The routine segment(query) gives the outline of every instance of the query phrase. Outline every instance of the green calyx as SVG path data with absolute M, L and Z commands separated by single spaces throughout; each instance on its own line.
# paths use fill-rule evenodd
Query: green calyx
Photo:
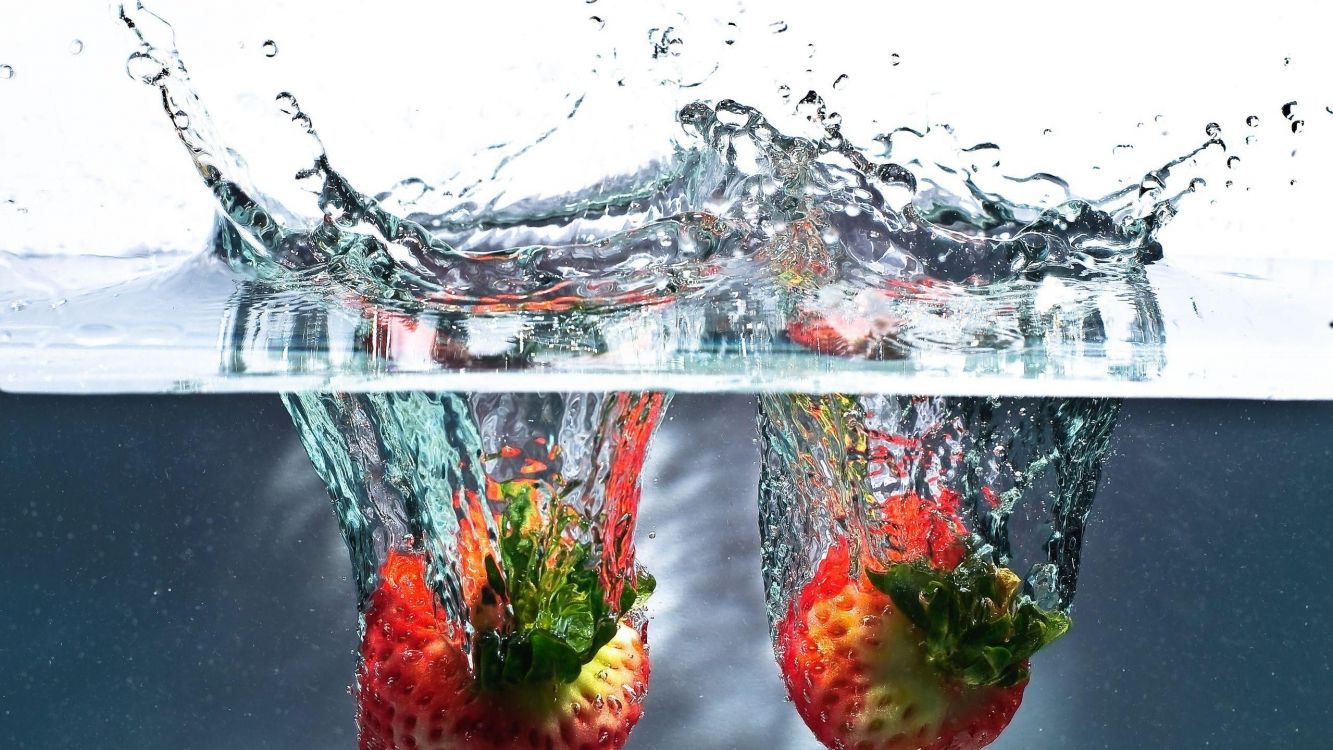
M 967 685 L 1009 687 L 1023 682 L 1028 676 L 1028 661 L 1037 651 L 1066 633 L 1072 623 L 1066 613 L 1042 609 L 1029 598 L 1019 594 L 1020 580 L 1011 570 L 969 557 L 952 572 L 934 569 L 921 562 L 898 564 L 883 572 L 868 572 L 871 583 L 891 598 L 896 608 L 925 635 L 926 661 L 939 671 Z
M 598 561 L 590 544 L 566 540 L 562 532 L 572 526 L 587 532 L 587 522 L 559 498 L 551 499 L 549 517 L 543 522 L 536 517 L 538 499 L 535 483 L 518 482 L 501 484 L 502 495 L 508 502 L 501 518 L 499 562 L 489 554 L 485 560 L 487 584 L 482 593 L 483 604 L 500 604 L 508 610 L 502 630 L 483 629 L 474 636 L 474 661 L 477 684 L 484 689 L 554 681 L 573 682 L 585 664 L 616 635 L 621 615 L 646 601 L 656 583 L 644 570 L 625 586 L 615 609 L 610 606 L 597 570 Z

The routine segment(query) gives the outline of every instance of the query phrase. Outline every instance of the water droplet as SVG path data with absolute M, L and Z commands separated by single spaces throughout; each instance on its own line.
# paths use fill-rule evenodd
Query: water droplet
M 1188 189 L 1190 192 L 1194 192 L 1206 186 L 1206 181 L 1202 178 L 1193 178 L 1189 184 Z
M 6 80 L 14 78 L 14 69 L 9 65 L 0 65 L 0 80 Z
M 1284 67 L 1289 66 L 1291 62 L 1292 58 L 1290 57 L 1284 57 L 1283 60 Z
M 189 117 L 187 113 L 181 110 L 178 110 L 172 114 L 172 120 L 175 127 L 180 130 L 186 130 L 189 126 Z
M 777 21 L 770 24 L 773 33 L 782 33 L 788 31 L 788 24 L 784 21 Z
M 1240 163 L 1240 157 L 1236 156 L 1232 156 L 1227 159 L 1226 166 L 1229 168 L 1235 168 L 1236 165 Z
M 738 29 L 738 24 L 734 22 L 728 22 L 727 25 L 729 31 Z M 730 36 L 728 36 L 723 42 L 728 45 L 732 45 L 735 43 L 736 39 Z
M 69 49 L 70 54 L 74 55 L 78 55 L 83 51 L 84 45 L 82 41 L 76 38 L 70 42 Z
M 1133 150 L 1133 145 L 1129 144 L 1119 144 L 1114 146 L 1112 151 L 1113 155 L 1118 155 L 1123 153 L 1129 151 Z
M 276 42 L 272 40 L 267 40 L 262 44 L 262 49 L 265 56 L 271 58 L 276 56 L 278 52 L 278 48 Z
M 590 20 L 595 24 L 597 29 L 600 30 L 605 27 L 605 21 L 601 17 L 594 15 L 595 16 L 590 16 Z
M 1291 129 L 1293 133 L 1297 133 L 1301 132 L 1304 126 L 1304 120 L 1294 120 L 1291 124 Z
M 1295 108 L 1297 105 L 1297 101 L 1291 101 L 1281 106 L 1281 111 L 1284 117 L 1289 120 L 1293 118 Z
M 1163 121 L 1164 117 L 1163 115 L 1159 114 L 1154 117 L 1154 122 L 1159 123 Z
M 1294 186 L 1297 184 L 1297 180 L 1295 179 L 1291 179 L 1289 184 L 1292 186 Z
M 657 534 L 654 530 L 653 532 L 649 532 L 648 537 L 650 539 L 655 539 L 657 536 Z
M 1259 123 L 1259 117 L 1256 115 L 1250 115 L 1246 120 L 1247 125 L 1251 127 L 1256 127 Z
M 791 92 L 790 86 L 784 84 L 778 85 L 778 92 L 780 96 L 784 101 L 789 100 Z
M 1229 189 L 1230 188 L 1234 185 L 1234 181 L 1230 180 L 1228 180 L 1224 183 L 1224 187 Z
M 294 116 L 299 113 L 299 105 L 294 95 L 289 92 L 282 92 L 277 95 L 276 100 L 279 106 L 280 111 L 286 114 Z
M 833 87 L 835 90 L 839 90 L 844 87 L 849 79 L 849 75 L 844 73 L 839 76 L 833 83 Z
M 891 66 L 896 67 L 901 64 L 901 57 L 899 53 L 892 53 L 890 57 Z
M 168 75 L 165 67 L 147 52 L 141 50 L 133 53 L 127 58 L 126 69 L 130 77 L 150 85 L 154 85 Z
M 799 101 L 797 108 L 798 113 L 804 115 L 810 122 L 822 121 L 826 111 L 824 100 L 815 91 L 811 90 Z
M 1205 129 L 1206 134 L 1210 137 L 1215 137 L 1219 135 L 1221 131 L 1220 124 L 1213 122 L 1207 125 Z
M 1053 130 L 1049 128 L 1047 128 L 1043 130 L 1042 134 L 1045 136 L 1049 136 L 1053 134 Z
M 1258 137 L 1254 135 L 1250 135 L 1246 137 L 1245 142 L 1248 145 L 1252 145 L 1258 141 Z

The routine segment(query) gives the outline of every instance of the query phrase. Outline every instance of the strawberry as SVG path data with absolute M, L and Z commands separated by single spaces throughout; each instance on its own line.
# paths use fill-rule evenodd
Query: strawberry
M 1018 594 L 1019 580 L 1009 569 L 966 557 L 952 571 L 933 566 L 929 557 L 894 564 L 884 571 L 869 571 L 863 561 L 854 571 L 848 542 L 836 541 L 777 627 L 780 664 L 790 697 L 815 736 L 828 747 L 861 750 L 974 750 L 992 743 L 1015 715 L 1028 679 L 1028 660 L 1034 652 L 1068 630 L 1067 616 L 1042 610 Z
M 411 549 L 392 549 L 381 570 L 379 583 L 366 604 L 357 686 L 358 717 L 361 750 L 540 748 L 544 750 L 621 748 L 641 714 L 649 673 L 644 627 L 610 609 L 596 571 L 587 566 L 591 549 L 561 533 L 578 515 L 552 497 L 546 523 L 539 519 L 536 484 L 524 481 L 500 488 L 509 501 L 501 519 L 500 560 L 487 553 L 478 572 L 476 539 L 462 538 L 463 570 L 464 586 L 471 599 L 472 633 L 444 614 L 427 582 L 426 555 Z M 622 593 L 618 611 L 629 612 L 651 592 L 652 579 L 643 573 Z

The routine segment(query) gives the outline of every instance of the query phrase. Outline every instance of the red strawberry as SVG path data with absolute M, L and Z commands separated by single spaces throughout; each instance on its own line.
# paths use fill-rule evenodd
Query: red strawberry
M 790 697 L 815 736 L 828 747 L 861 750 L 975 750 L 993 742 L 1010 722 L 1020 703 L 1027 680 L 1028 659 L 1037 649 L 1065 632 L 1069 622 L 1063 614 L 1040 611 L 1029 601 L 1016 596 L 1019 581 L 1010 570 L 968 559 L 951 572 L 930 567 L 924 560 L 895 564 L 886 572 L 853 571 L 848 543 L 835 542 L 778 627 L 779 660 Z
M 391 550 L 366 609 L 357 684 L 358 718 L 361 750 L 430 750 L 528 748 L 547 750 L 620 749 L 640 716 L 650 673 L 643 628 L 612 612 L 604 600 L 597 572 L 586 567 L 588 549 L 559 535 L 561 506 L 552 501 L 550 524 L 538 523 L 529 483 L 515 488 L 502 522 L 501 561 L 485 557 L 482 582 L 465 582 L 464 590 L 472 594 L 472 659 L 465 651 L 469 636 L 441 610 L 426 580 L 426 559 L 420 552 Z M 619 610 L 626 612 L 652 588 L 645 576 L 627 589 Z M 463 578 L 476 576 L 475 550 L 464 543 Z M 496 623 L 495 612 L 503 612 L 503 622 Z

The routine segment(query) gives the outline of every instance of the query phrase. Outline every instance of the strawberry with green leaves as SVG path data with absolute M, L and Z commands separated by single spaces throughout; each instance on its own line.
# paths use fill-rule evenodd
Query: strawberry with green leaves
M 500 555 L 475 560 L 483 546 L 459 540 L 464 579 L 464 591 L 470 592 L 471 629 L 451 621 L 440 608 L 427 581 L 426 555 L 413 549 L 392 549 L 367 605 L 357 683 L 358 718 L 361 750 L 450 750 L 620 748 L 640 716 L 650 673 L 643 626 L 627 615 L 651 593 L 653 581 L 646 573 L 624 586 L 613 607 L 598 572 L 591 545 L 577 541 L 583 520 L 558 498 L 551 498 L 542 519 L 537 483 L 527 482 L 507 488 L 508 503 L 500 519 Z
M 1065 633 L 1070 623 L 1064 613 L 1044 611 L 1019 593 L 1020 581 L 1010 570 L 973 557 L 959 557 L 956 545 L 937 545 L 932 552 L 875 571 L 866 559 L 854 559 L 850 544 L 844 539 L 835 542 L 777 627 L 781 668 L 792 701 L 817 738 L 830 748 L 862 750 L 976 750 L 993 742 L 1010 722 L 1020 704 L 1028 678 L 1028 660 L 1038 649 Z M 919 527 L 906 535 L 914 539 L 930 523 L 922 514 Z

